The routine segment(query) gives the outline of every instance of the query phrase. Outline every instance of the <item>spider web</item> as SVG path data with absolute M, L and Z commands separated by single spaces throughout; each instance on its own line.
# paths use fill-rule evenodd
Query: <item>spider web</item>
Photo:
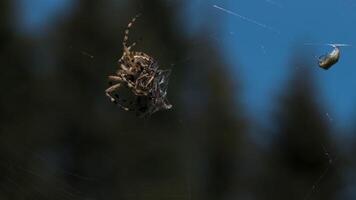
M 323 170 L 321 174 L 314 182 L 311 188 L 307 193 L 304 198 L 304 200 L 309 200 L 313 194 L 314 193 L 315 193 L 318 187 L 322 181 L 328 173 L 331 168 L 334 164 L 335 159 L 333 159 L 328 151 L 324 145 L 322 145 L 323 150 L 326 157 L 328 161 L 328 163 L 327 167 Z
M 56 166 L 55 169 L 46 165 L 52 162 L 43 156 L 24 146 L 27 155 L 29 152 L 32 158 L 30 163 L 24 166 L 18 158 L 8 159 L 0 158 L 1 182 L 0 195 L 8 195 L 20 199 L 24 198 L 26 199 L 36 197 L 34 198 L 47 199 L 65 199 L 69 200 L 74 199 L 86 199 L 86 198 L 80 189 L 76 188 L 65 181 L 66 177 L 77 181 L 92 181 L 95 179 L 78 174 L 66 170 L 60 166 Z M 31 163 L 36 163 L 41 164 L 41 166 L 31 165 Z M 17 154 L 22 155 L 18 151 Z

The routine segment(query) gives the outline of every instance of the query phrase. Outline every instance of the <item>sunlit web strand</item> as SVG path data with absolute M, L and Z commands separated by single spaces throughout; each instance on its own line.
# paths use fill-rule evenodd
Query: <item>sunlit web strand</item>
M 94 56 L 84 51 L 81 51 L 81 54 L 88 57 L 92 59 L 94 58 Z
M 328 166 L 326 168 L 319 177 L 314 183 L 312 186 L 312 187 L 308 193 L 306 195 L 304 199 L 305 200 L 309 200 L 314 191 L 315 191 L 321 182 L 328 173 L 333 164 L 334 160 L 331 156 L 329 152 L 327 150 L 323 144 L 322 147 L 324 151 L 324 153 L 328 160 Z
M 304 43 L 304 45 L 315 46 L 324 46 L 328 45 L 326 46 L 341 47 L 349 47 L 353 45 L 349 44 L 335 43 L 334 43 Z
M 213 7 L 225 12 L 229 14 L 233 15 L 242 19 L 248 22 L 252 23 L 261 27 L 264 28 L 268 29 L 278 34 L 280 34 L 280 32 L 272 27 L 266 25 L 254 20 L 247 17 L 241 15 L 237 13 L 226 9 L 216 5 L 213 5 Z

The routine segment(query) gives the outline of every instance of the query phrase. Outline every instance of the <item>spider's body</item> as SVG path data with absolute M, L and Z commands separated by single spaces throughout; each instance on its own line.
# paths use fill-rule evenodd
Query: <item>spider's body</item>
M 129 88 L 134 95 L 139 96 L 144 96 L 149 98 L 149 102 L 148 109 L 153 108 L 154 112 L 163 109 L 168 109 L 172 107 L 168 102 L 166 98 L 166 89 L 163 91 L 157 82 L 159 80 L 165 80 L 163 84 L 168 85 L 168 75 L 164 74 L 162 70 L 158 69 L 158 65 L 156 61 L 150 56 L 145 53 L 136 51 L 131 51 L 132 47 L 136 46 L 136 42 L 129 46 L 127 46 L 129 31 L 133 23 L 136 20 L 137 16 L 128 24 L 123 41 L 123 54 L 118 61 L 120 67 L 115 74 L 108 77 L 110 82 L 116 82 L 116 84 L 112 85 L 106 90 L 106 94 L 112 102 L 116 103 L 125 110 L 132 110 L 127 107 L 120 104 L 111 94 L 116 91 L 124 84 Z M 159 104 L 154 102 L 161 101 L 164 103 Z M 119 97 L 115 95 L 117 98 Z

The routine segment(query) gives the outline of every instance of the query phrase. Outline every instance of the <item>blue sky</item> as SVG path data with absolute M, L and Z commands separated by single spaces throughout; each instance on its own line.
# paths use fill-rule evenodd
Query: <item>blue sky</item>
M 47 31 L 51 27 L 55 26 L 55 22 L 59 19 L 69 15 L 73 9 L 74 5 L 76 1 L 74 0 L 18 0 L 14 0 L 15 10 L 15 18 L 17 21 L 18 26 L 16 27 L 19 32 L 31 33 L 35 35 L 43 33 Z
M 306 42 L 321 43 L 347 43 L 354 46 L 342 48 L 342 53 L 340 61 L 328 71 L 321 70 L 316 66 L 310 66 L 315 76 L 319 92 L 317 97 L 325 110 L 336 125 L 348 126 L 355 122 L 356 112 L 356 61 L 352 55 L 356 55 L 356 0 L 300 0 L 296 1 L 288 0 L 188 0 L 186 6 L 180 11 L 189 19 L 184 18 L 188 35 L 203 33 L 198 29 L 203 26 L 211 26 L 211 32 L 204 33 L 216 41 L 227 61 L 243 84 L 243 103 L 252 115 L 252 117 L 267 118 L 276 103 L 276 99 L 283 91 L 283 86 L 290 76 L 292 70 L 298 70 L 298 68 L 290 68 L 289 63 L 293 52 L 293 48 Z M 38 34 L 57 18 L 69 13 L 75 0 L 34 0 L 30 2 L 26 0 L 17 0 L 19 6 L 17 11 L 22 14 L 18 20 L 19 30 Z M 305 46 L 306 50 L 310 53 L 309 60 L 332 49 L 328 46 Z M 278 32 L 222 11 L 212 6 L 219 6 L 272 28 Z M 215 18 L 219 18 L 221 24 L 216 24 Z M 167 0 L 168 3 L 175 0 Z
M 236 74 L 242 81 L 244 88 L 244 98 L 243 102 L 253 116 L 262 119 L 268 116 L 276 103 L 277 95 L 281 95 L 283 91 L 283 86 L 291 75 L 291 70 L 299 70 L 289 66 L 293 51 L 293 47 L 301 46 L 305 43 L 347 43 L 353 45 L 352 47 L 345 47 L 341 49 L 341 59 L 337 64 L 327 71 L 322 70 L 316 66 L 310 66 L 315 75 L 318 92 L 316 98 L 325 112 L 325 117 L 329 118 L 338 126 L 349 126 L 356 121 L 356 62 L 353 55 L 356 55 L 356 0 L 341 0 L 337 1 L 325 0 L 300 0 L 296 1 L 286 0 L 208 0 L 196 0 L 187 10 L 190 14 L 194 14 L 199 18 L 192 22 L 195 26 L 199 23 L 211 24 L 211 15 L 221 17 L 222 23 L 218 37 L 222 40 L 219 44 Z M 331 50 L 329 46 L 305 46 L 305 50 L 310 54 L 309 60 Z M 260 25 L 213 7 L 215 5 L 227 9 L 247 18 L 251 19 L 266 26 Z M 196 12 L 205 12 L 203 14 Z

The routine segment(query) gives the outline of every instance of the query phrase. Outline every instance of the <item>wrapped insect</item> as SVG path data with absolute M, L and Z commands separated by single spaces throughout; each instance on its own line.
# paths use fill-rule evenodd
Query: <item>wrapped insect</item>
M 325 70 L 327 70 L 333 66 L 333 65 L 337 63 L 340 57 L 340 51 L 339 47 L 344 46 L 351 46 L 347 44 L 320 44 L 323 45 L 327 45 L 333 47 L 333 50 L 327 54 L 323 55 L 318 58 L 318 63 L 319 67 Z M 304 44 L 307 45 L 318 45 L 316 44 Z
M 156 62 L 153 58 L 142 52 L 134 51 L 130 51 L 137 43 L 127 46 L 129 31 L 138 16 L 135 16 L 128 25 L 125 34 L 123 42 L 123 54 L 119 60 L 118 63 L 120 67 L 115 74 L 108 77 L 110 85 L 110 87 L 106 89 L 106 94 L 110 99 L 111 101 L 127 111 L 132 110 L 136 110 L 142 116 L 156 112 L 160 110 L 167 110 L 173 106 L 168 103 L 167 96 L 168 78 L 171 70 L 161 70 Z M 123 104 L 117 92 L 122 86 L 126 86 L 134 94 L 135 98 L 134 102 L 131 102 L 130 106 Z
M 155 78 L 153 79 L 149 94 L 146 96 L 137 96 L 136 100 L 136 104 L 135 106 L 137 109 L 139 116 L 145 116 L 150 115 L 160 110 L 164 110 L 171 109 L 172 105 L 168 102 L 167 96 L 167 92 L 168 84 L 169 80 L 170 70 L 157 70 L 155 76 Z
M 150 93 L 150 101 L 149 106 L 147 112 L 151 114 L 160 110 L 164 109 L 164 110 L 173 108 L 172 107 L 172 106 L 168 101 L 167 96 L 167 92 L 168 84 L 169 80 L 170 70 L 157 70 L 155 78 L 153 81 L 153 84 Z

